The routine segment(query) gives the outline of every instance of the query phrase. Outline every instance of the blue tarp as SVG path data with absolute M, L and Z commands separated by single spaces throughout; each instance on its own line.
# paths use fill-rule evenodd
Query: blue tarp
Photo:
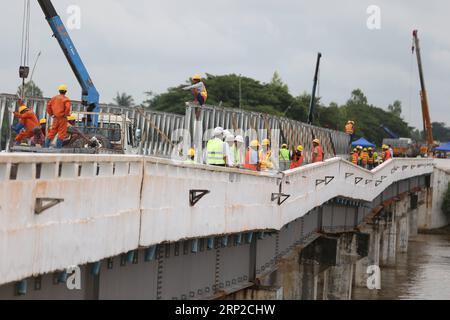
M 371 143 L 364 138 L 361 138 L 357 140 L 353 142 L 352 141 L 352 146 L 355 147 L 360 146 L 364 148 L 368 148 L 370 147 L 375 148 L 376 146 L 375 144 Z
M 447 143 L 442 145 L 435 149 L 435 151 L 437 151 L 450 152 L 450 142 Z

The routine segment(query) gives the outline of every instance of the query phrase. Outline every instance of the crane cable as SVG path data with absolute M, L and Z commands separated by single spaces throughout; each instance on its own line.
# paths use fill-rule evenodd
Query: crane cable
M 412 117 L 412 112 L 413 108 L 412 103 L 413 105 L 413 87 L 414 67 L 414 60 L 415 46 L 414 39 L 413 39 L 411 51 L 412 51 L 412 53 L 410 61 L 410 77 L 409 82 L 410 80 L 409 87 L 409 102 L 408 119 L 408 123 L 412 124 L 411 123 Z
M 30 0 L 24 0 L 23 12 L 22 31 L 21 47 L 20 62 L 19 75 L 22 80 L 21 96 L 22 100 L 25 96 L 25 80 L 28 76 L 29 70 L 30 43 L 30 31 L 31 9 Z

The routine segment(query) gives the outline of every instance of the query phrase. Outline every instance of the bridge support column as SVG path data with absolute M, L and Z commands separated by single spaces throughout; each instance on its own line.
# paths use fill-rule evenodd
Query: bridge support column
M 410 199 L 409 197 L 404 197 L 403 199 L 396 203 L 395 210 L 395 214 L 397 222 L 396 229 L 397 227 L 396 250 L 399 253 L 407 253 L 408 249 L 409 235 L 410 235 L 409 228 L 409 212 L 408 214 Z
M 367 283 L 368 275 L 367 273 L 368 267 L 373 265 L 380 266 L 380 247 L 381 233 L 377 224 L 369 226 L 362 230 L 369 235 L 369 239 L 367 251 L 367 256 L 361 259 L 355 263 L 355 286 L 365 288 L 367 287 Z

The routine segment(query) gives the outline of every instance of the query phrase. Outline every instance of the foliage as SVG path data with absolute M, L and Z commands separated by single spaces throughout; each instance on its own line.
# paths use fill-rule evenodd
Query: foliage
M 25 84 L 25 97 L 43 97 L 43 91 L 32 81 L 31 81 Z M 20 97 L 22 90 L 22 86 L 19 86 L 17 92 L 17 93 Z
M 115 103 L 119 106 L 124 107 L 130 107 L 134 105 L 134 100 L 132 96 L 127 94 L 128 93 L 121 93 L 117 92 L 116 97 L 113 99 Z

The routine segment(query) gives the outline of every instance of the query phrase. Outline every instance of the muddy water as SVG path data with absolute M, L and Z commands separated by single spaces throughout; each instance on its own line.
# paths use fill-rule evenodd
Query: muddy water
M 421 234 L 411 239 L 409 243 L 408 254 L 398 254 L 396 266 L 392 267 L 382 267 L 381 290 L 373 290 L 355 288 L 353 292 L 353 300 L 359 300 L 363 299 L 372 300 L 403 300 L 414 299 L 427 300 L 431 299 L 442 300 L 450 300 L 450 234 L 442 235 L 427 235 Z

